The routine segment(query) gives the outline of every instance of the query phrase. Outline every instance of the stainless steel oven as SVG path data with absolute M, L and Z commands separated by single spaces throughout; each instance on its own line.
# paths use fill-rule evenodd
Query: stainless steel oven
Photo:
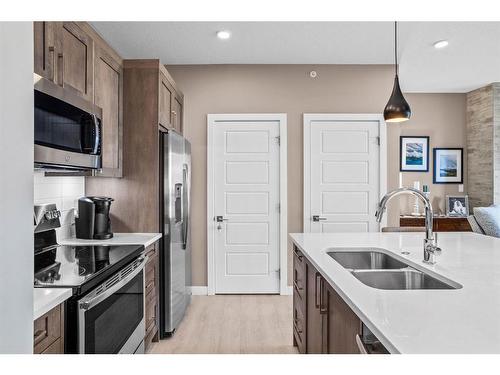
M 34 95 L 34 153 L 35 165 L 39 167 L 57 169 L 68 169 L 89 170 L 101 168 L 101 126 L 102 110 L 90 102 L 42 77 L 35 74 Z
M 145 320 L 144 315 L 145 306 L 144 291 L 144 268 L 147 258 L 141 256 L 77 301 L 78 311 L 78 352 L 82 354 L 89 353 L 101 354 L 120 353 L 126 354 L 144 353 Z

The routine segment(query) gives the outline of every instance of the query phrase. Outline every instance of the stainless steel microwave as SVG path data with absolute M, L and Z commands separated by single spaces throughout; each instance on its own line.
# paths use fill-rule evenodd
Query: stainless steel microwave
M 34 74 L 34 161 L 36 167 L 55 169 L 92 170 L 101 168 L 102 138 L 101 126 L 102 110 L 98 107 L 68 90 L 36 74 Z

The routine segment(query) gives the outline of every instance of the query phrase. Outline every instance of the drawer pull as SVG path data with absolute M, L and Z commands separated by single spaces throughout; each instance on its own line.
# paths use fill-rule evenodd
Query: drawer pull
M 300 287 L 296 281 L 294 279 L 293 283 L 294 287 L 297 291 L 302 291 L 303 289 L 303 287 Z
M 294 255 L 298 258 L 298 260 L 302 262 L 303 258 L 303 255 L 300 255 L 297 251 L 295 247 L 294 247 L 293 251 Z
M 39 330 L 35 332 L 34 337 L 34 344 L 35 346 L 39 344 L 47 335 L 47 330 Z

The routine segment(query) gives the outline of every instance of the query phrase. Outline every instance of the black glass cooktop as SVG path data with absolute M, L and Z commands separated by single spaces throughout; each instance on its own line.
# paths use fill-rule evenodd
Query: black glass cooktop
M 58 246 L 35 254 L 35 287 L 61 287 L 80 288 L 84 286 L 90 287 L 90 283 L 93 285 L 104 280 L 137 257 L 145 248 L 141 245 L 124 245 L 120 246 Z

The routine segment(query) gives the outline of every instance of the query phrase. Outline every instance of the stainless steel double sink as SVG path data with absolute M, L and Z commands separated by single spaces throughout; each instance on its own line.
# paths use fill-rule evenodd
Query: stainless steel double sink
M 354 248 L 350 249 L 344 248 L 326 252 L 326 253 L 342 266 L 350 271 L 352 275 L 365 285 L 378 289 L 393 290 L 437 289 L 461 289 L 460 285 L 451 281 L 447 283 L 412 267 L 408 264 L 390 255 L 375 249 L 365 248 Z

